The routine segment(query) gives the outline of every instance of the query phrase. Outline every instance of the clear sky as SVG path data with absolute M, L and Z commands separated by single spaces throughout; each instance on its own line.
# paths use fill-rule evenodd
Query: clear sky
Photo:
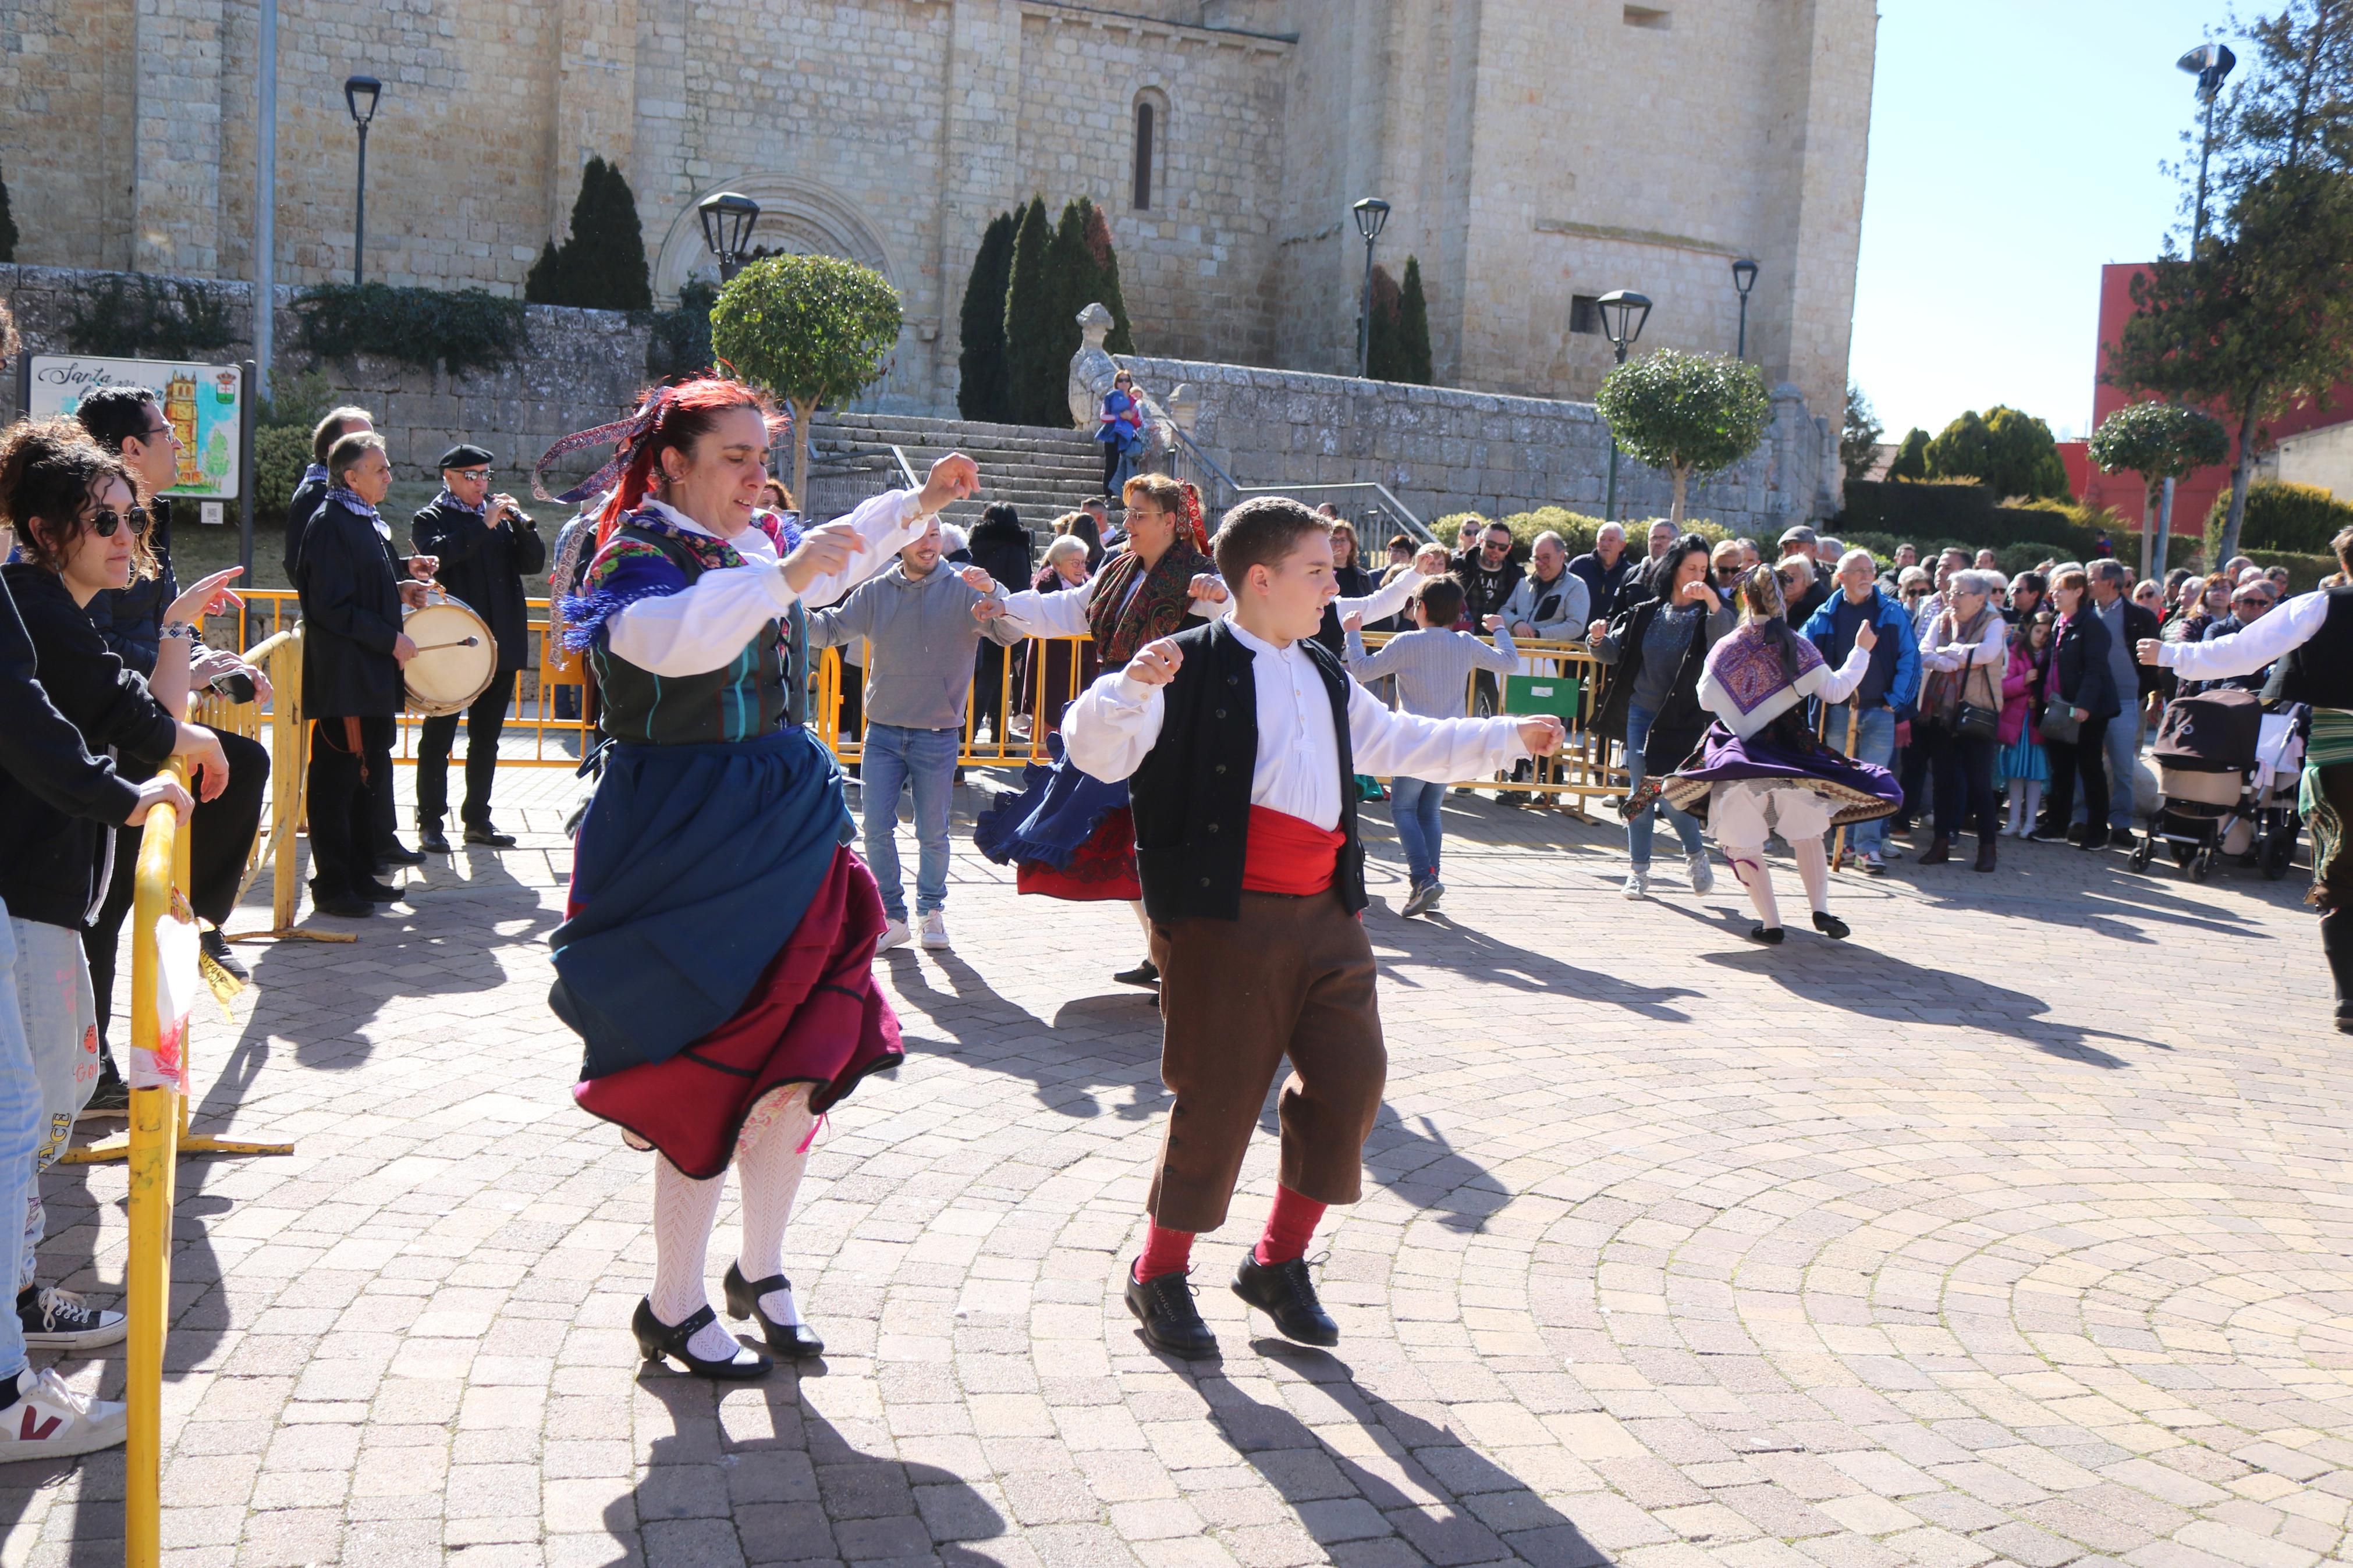
M 2179 134 L 2197 121 L 2193 79 L 2174 67 L 2179 56 L 2226 25 L 2226 0 L 1882 0 L 1851 372 L 1894 441 L 1915 424 L 1934 433 L 1966 409 L 2008 404 L 2043 418 L 2062 438 L 2087 434 L 2095 369 L 2098 273 L 2102 264 L 2150 258 L 2178 216 L 2179 184 L 2158 166 L 2182 155 Z M 2249 51 L 2224 34 L 2245 72 Z

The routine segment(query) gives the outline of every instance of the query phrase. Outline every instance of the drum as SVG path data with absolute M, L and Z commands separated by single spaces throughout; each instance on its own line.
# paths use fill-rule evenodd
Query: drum
M 499 654 L 489 624 L 469 605 L 436 589 L 423 608 L 405 609 L 403 629 L 419 650 L 402 669 L 409 708 L 429 718 L 462 712 L 488 689 L 496 676 Z

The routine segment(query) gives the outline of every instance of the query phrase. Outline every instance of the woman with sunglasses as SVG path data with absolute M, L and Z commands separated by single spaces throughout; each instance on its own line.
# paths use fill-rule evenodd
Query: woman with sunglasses
M 190 689 L 191 626 L 220 599 L 235 568 L 204 578 L 169 604 L 153 677 L 142 679 L 108 648 L 87 611 L 91 599 L 152 569 L 145 510 L 135 505 L 129 472 L 71 420 L 20 423 L 0 439 L 0 518 L 14 526 L 25 558 L 0 570 L 34 647 L 36 679 L 89 749 L 154 764 L 177 754 L 195 763 L 201 798 L 216 798 L 227 783 L 227 763 L 216 736 L 181 720 Z M 132 867 L 111 865 L 112 836 L 97 822 L 69 816 L 0 773 L 0 903 L 6 910 L 12 983 L 31 1058 L 27 1083 L 0 1068 L 0 1235 L 14 1222 L 21 1227 L 16 1316 L 29 1347 L 86 1351 L 123 1338 L 122 1314 L 92 1308 L 75 1294 L 35 1286 L 36 1249 L 45 1227 L 37 1176 L 64 1149 L 69 1130 L 98 1082 L 96 1003 L 80 932 L 86 917 L 102 904 L 110 876 L 132 876 Z M 89 1447 L 37 1447 L 42 1454 L 87 1451 L 121 1439 L 101 1437 L 95 1419 L 69 1411 L 60 1432 L 82 1425 Z M 29 1121 L 19 1116 L 21 1092 L 37 1110 Z M 17 1458 L 16 1445 L 0 1443 L 0 1454 Z M 0 1394 L 16 1386 L 0 1374 Z

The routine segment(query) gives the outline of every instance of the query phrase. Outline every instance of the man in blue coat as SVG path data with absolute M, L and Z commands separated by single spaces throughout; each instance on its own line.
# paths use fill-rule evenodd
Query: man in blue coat
M 1835 573 L 1836 592 L 1808 617 L 1801 631 L 1836 668 L 1848 657 L 1860 625 L 1872 624 L 1878 637 L 1866 675 L 1849 702 L 1830 708 L 1824 736 L 1832 747 L 1844 751 L 1851 722 L 1854 727 L 1854 757 L 1881 767 L 1888 767 L 1894 756 L 1895 724 L 1915 704 L 1920 680 L 1919 652 L 1910 614 L 1876 585 L 1874 561 L 1868 552 L 1856 548 L 1841 556 Z M 1884 873 L 1885 818 L 1857 824 L 1851 833 L 1861 868 L 1869 874 Z

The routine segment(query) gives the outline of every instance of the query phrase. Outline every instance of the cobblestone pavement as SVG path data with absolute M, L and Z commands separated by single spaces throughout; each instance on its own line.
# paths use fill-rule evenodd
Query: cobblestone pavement
M 563 772 L 501 784 L 524 847 L 435 863 L 357 944 L 251 946 L 260 988 L 198 1033 L 199 1129 L 299 1141 L 297 1156 L 183 1165 L 164 1500 L 168 1561 L 181 1564 L 705 1565 L 810 1561 L 1075 1565 L 1597 1563 L 1731 1568 L 2127 1564 L 2142 1568 L 2296 1568 L 2344 1557 L 2353 1474 L 2353 1261 L 2348 1261 L 2348 1077 L 2296 883 L 2129 876 L 2120 857 L 2008 844 L 1997 876 L 1954 865 L 1837 883 L 1856 939 L 1755 949 L 1731 879 L 1704 901 L 1669 877 L 1654 902 L 1626 904 L 1608 829 L 1451 800 L 1444 919 L 1401 923 L 1395 845 L 1378 823 L 1374 910 L 1392 1071 L 1365 1197 L 1318 1238 L 1344 1343 L 1331 1354 L 1274 1342 L 1223 1286 L 1273 1191 L 1271 1139 L 1253 1150 L 1232 1225 L 1198 1247 L 1200 1297 L 1225 1358 L 1187 1368 L 1146 1352 L 1117 1297 L 1157 1138 L 1156 1015 L 1107 976 L 1137 951 L 1125 911 L 1020 899 L 959 839 L 949 953 L 886 958 L 911 1056 L 832 1119 L 786 1243 L 788 1264 L 833 1352 L 819 1367 L 729 1391 L 638 1365 L 625 1323 L 650 1273 L 649 1162 L 569 1104 L 577 1048 L 544 1011 L 544 940 L 564 900 Z M 113 1456 L 54 1474 L 0 1468 L 7 1564 L 120 1561 L 121 1464 Z M 58 1173 L 47 1256 L 70 1283 L 120 1289 L 124 1178 L 117 1166 Z M 120 1361 L 68 1364 L 76 1383 L 120 1392 Z

